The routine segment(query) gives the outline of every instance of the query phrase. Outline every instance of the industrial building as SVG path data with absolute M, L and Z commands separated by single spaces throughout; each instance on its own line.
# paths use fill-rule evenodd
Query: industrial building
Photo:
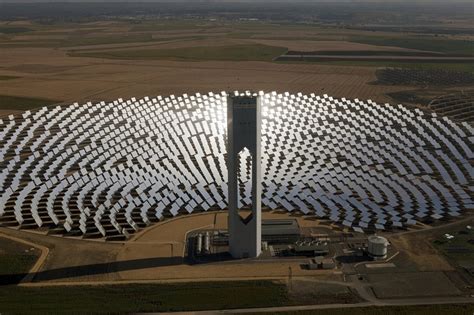
M 314 243 L 312 244 L 297 244 L 293 246 L 290 246 L 288 250 L 287 251 L 287 255 L 290 256 L 292 255 L 297 256 L 308 256 L 306 257 L 322 256 L 327 255 L 329 251 L 327 245 Z
M 262 220 L 262 241 L 266 242 L 269 244 L 289 244 L 294 243 L 301 238 L 301 232 L 297 220 L 293 219 L 282 219 L 278 220 Z

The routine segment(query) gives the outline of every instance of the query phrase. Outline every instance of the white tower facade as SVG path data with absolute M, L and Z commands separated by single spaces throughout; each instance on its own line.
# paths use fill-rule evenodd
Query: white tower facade
M 261 140 L 261 100 L 260 96 L 229 96 L 227 99 L 227 121 L 228 125 L 227 134 L 228 195 L 229 199 L 228 224 L 229 234 L 229 246 L 231 255 L 236 258 L 258 257 L 261 252 Z M 252 179 L 251 214 L 245 218 L 240 215 L 238 205 L 239 195 L 238 176 L 240 164 L 240 152 L 246 148 L 249 151 L 252 159 Z

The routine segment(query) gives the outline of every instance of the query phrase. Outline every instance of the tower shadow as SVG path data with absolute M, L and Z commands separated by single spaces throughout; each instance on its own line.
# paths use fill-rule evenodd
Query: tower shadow
M 113 262 L 93 264 L 77 266 L 66 267 L 36 272 L 32 276 L 32 282 L 47 281 L 72 278 L 77 278 L 79 277 L 114 273 L 123 271 L 149 269 L 150 268 L 179 265 L 187 263 L 186 259 L 182 257 L 158 257 L 156 258 L 147 258 Z M 31 274 L 29 273 L 17 273 L 19 274 L 1 275 L 0 273 L 0 285 L 12 285 L 20 283 L 22 279 Z

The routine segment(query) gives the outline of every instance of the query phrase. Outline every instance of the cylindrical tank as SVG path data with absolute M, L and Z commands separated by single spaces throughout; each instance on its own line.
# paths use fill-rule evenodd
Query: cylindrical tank
M 386 238 L 379 236 L 373 235 L 368 237 L 368 250 L 369 256 L 370 256 L 377 260 L 378 259 L 385 259 L 387 255 L 387 251 L 388 241 Z
M 210 253 L 210 239 L 209 232 L 206 232 L 204 236 L 204 252 L 206 253 Z
M 196 240 L 196 252 L 197 254 L 201 254 L 202 250 L 202 235 L 203 234 L 199 233 L 196 238 L 197 242 Z

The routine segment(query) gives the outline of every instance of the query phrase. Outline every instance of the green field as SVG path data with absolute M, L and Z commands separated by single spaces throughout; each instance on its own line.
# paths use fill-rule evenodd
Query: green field
M 0 33 L 7 34 L 15 34 L 28 32 L 33 31 L 32 29 L 24 27 L 6 26 L 0 26 Z
M 415 306 L 397 306 L 375 307 L 346 308 L 340 309 L 313 310 L 292 312 L 283 312 L 277 314 L 281 315 L 348 315 L 346 314 L 355 315 L 472 315 L 474 311 L 474 305 L 466 304 L 457 305 L 453 304 L 451 305 L 437 305 Z M 246 313 L 255 315 L 258 313 Z
M 274 58 L 286 52 L 286 48 L 254 44 L 256 45 L 241 45 L 219 46 L 211 47 L 207 46 L 191 47 L 175 49 L 163 49 L 121 50 L 98 52 L 89 52 L 85 53 L 73 52 L 69 55 L 79 57 L 88 57 L 112 59 L 145 60 L 158 60 L 162 59 L 169 60 L 184 60 L 193 61 L 206 60 L 229 61 L 270 61 Z
M 46 106 L 57 103 L 61 101 L 47 99 L 37 98 L 29 98 L 12 96 L 4 95 L 0 95 L 0 110 L 7 110 L 5 109 L 14 110 L 25 110 L 34 108 L 39 107 Z
M 374 45 L 381 46 L 392 46 L 411 49 L 439 52 L 449 54 L 467 55 L 472 56 L 474 55 L 474 41 L 462 40 L 455 40 L 439 39 L 435 37 L 429 37 L 431 38 L 423 37 L 419 38 L 407 37 L 364 36 L 363 36 L 356 36 L 349 39 L 352 42 Z
M 188 19 L 168 20 L 135 22 L 116 21 L 112 24 L 95 26 L 78 23 L 69 23 L 50 25 L 33 24 L 27 27 L 0 26 L 0 47 L 48 47 L 52 48 L 101 45 L 108 44 L 145 43 L 167 40 L 186 40 L 192 37 L 196 39 L 207 39 L 216 37 L 216 40 L 235 38 L 247 39 L 251 38 L 259 39 L 333 41 L 346 41 L 381 46 L 391 46 L 456 55 L 465 55 L 474 56 L 474 41 L 424 35 L 417 36 L 412 34 L 396 33 L 391 37 L 379 32 L 372 33 L 365 30 L 355 30 L 310 24 L 230 21 L 225 22 Z M 160 59 L 191 60 L 261 60 L 268 61 L 285 52 L 284 48 L 254 44 L 250 44 L 216 47 L 196 47 L 180 49 L 152 50 L 139 49 L 135 50 L 120 51 L 110 50 L 102 52 L 80 52 L 68 51 L 71 56 L 85 56 L 112 59 L 143 59 L 147 60 Z M 16 35 L 21 35 L 25 32 L 38 37 L 31 40 L 15 40 Z M 67 36 L 67 39 L 51 39 L 42 35 L 52 35 L 47 31 L 55 31 L 54 34 Z M 170 31 L 177 35 L 172 38 L 161 37 L 154 38 L 154 32 L 171 35 Z M 382 55 L 387 53 L 368 51 L 368 55 Z M 455 65 L 441 64 L 437 67 L 458 67 Z M 294 36 L 288 35 L 289 31 L 302 33 Z M 334 53 L 343 54 L 349 53 L 344 51 Z M 68 29 L 75 29 L 71 33 Z
M 459 264 L 461 262 L 471 262 L 474 267 L 474 231 L 466 229 L 461 229 L 450 233 L 455 237 L 450 240 L 446 239 L 443 235 L 434 241 L 434 246 L 449 258 Z
M 0 41 L 0 48 L 57 48 L 60 46 L 58 41 L 50 40 L 37 40 L 33 41 L 27 41 L 23 42 L 19 41 Z
M 12 80 L 18 78 L 20 78 L 16 76 L 12 76 L 0 75 L 0 81 Z
M 0 313 L 32 313 L 36 314 L 59 313 L 121 313 L 144 312 L 189 311 L 244 308 L 274 307 L 292 305 L 298 305 L 298 303 L 289 299 L 285 284 L 268 281 L 236 281 L 232 282 L 209 282 L 166 284 L 125 284 L 115 285 L 34 287 L 0 286 Z M 390 315 L 394 314 L 415 315 L 440 315 L 449 314 L 455 315 L 462 314 L 471 315 L 474 310 L 474 305 L 433 305 L 427 306 L 368 307 L 290 312 L 283 312 L 279 314 L 310 315 L 308 314 L 343 315 L 347 314 L 356 315 Z M 319 303 L 316 299 L 314 304 Z
M 400 91 L 388 93 L 385 94 L 387 95 L 396 101 L 400 103 L 404 103 L 419 104 L 426 106 L 430 103 L 431 99 L 432 98 L 423 98 L 425 97 L 419 95 L 419 91 L 414 90 L 416 91 Z
M 286 292 L 286 285 L 269 281 L 237 281 L 235 282 L 210 282 L 150 285 L 152 284 L 137 284 L 98 286 L 36 287 L 0 286 L 0 313 L 15 313 L 19 312 L 40 313 L 68 313 L 73 312 L 79 314 L 93 312 L 121 313 L 198 310 L 279 306 L 293 304 Z
M 146 22 L 134 25 L 130 30 L 132 32 L 155 31 L 183 30 L 200 30 L 211 29 L 216 26 L 212 23 L 204 21 L 188 20 L 170 20 L 166 21 L 160 21 L 159 23 L 153 22 Z
M 40 253 L 38 250 L 27 245 L 4 238 L 0 238 L 0 279 L 8 279 L 8 281 L 18 282 L 22 279 L 24 274 L 28 272 L 37 260 Z M 0 313 L 2 312 L 0 303 Z
M 320 64 L 342 66 L 353 66 L 376 67 L 389 67 L 400 68 L 421 69 L 425 70 L 436 69 L 440 69 L 457 71 L 470 72 L 474 72 L 474 63 L 430 63 L 398 62 L 374 61 L 300 61 L 276 61 L 280 63 L 309 64 Z
M 64 40 L 43 39 L 41 35 L 37 35 L 37 39 L 28 41 L 11 41 L 5 40 L 0 42 L 0 47 L 10 47 L 14 48 L 27 47 L 46 48 L 50 47 L 55 48 L 63 47 L 88 46 L 112 44 L 144 43 L 145 42 L 160 41 L 158 40 L 154 40 L 150 34 L 132 34 L 128 35 L 93 36 L 73 35 Z
M 96 36 L 92 37 L 88 36 L 82 36 L 78 35 L 69 37 L 67 40 L 61 41 L 57 44 L 62 47 L 83 46 L 95 45 L 116 44 L 120 44 L 140 42 L 148 42 L 153 41 L 151 34 L 129 34 L 131 35 L 121 36 L 117 35 L 111 36 Z

